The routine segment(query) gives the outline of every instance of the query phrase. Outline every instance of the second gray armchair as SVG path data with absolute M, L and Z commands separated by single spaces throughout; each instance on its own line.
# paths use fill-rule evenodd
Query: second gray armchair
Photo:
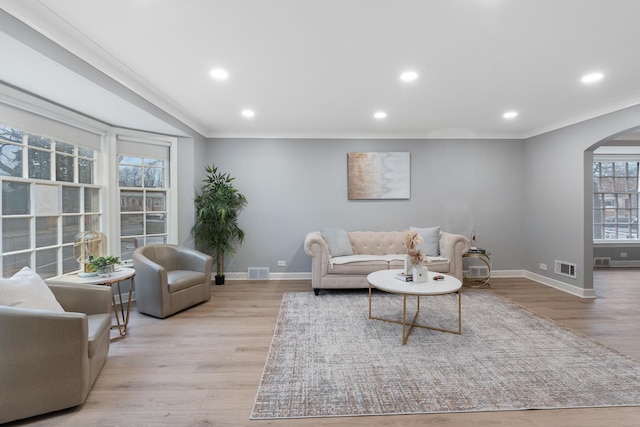
M 142 246 L 133 252 L 133 267 L 136 272 L 136 305 L 139 312 L 159 318 L 165 318 L 187 308 L 210 299 L 211 291 L 212 257 L 198 251 L 177 245 L 163 244 Z

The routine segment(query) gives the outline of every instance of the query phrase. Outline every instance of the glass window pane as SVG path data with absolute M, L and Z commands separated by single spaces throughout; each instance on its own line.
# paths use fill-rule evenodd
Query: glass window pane
M 84 208 L 85 212 L 99 212 L 100 199 L 99 198 L 100 194 L 100 190 L 96 188 L 84 188 Z
M 91 160 L 79 158 L 78 161 L 78 177 L 79 183 L 88 184 L 93 184 L 94 182 L 93 178 L 94 174 L 94 162 Z
M 141 191 L 121 191 L 120 206 L 121 204 L 121 212 L 140 212 L 144 210 L 144 193 Z
M 151 211 L 164 211 L 166 210 L 165 206 L 166 194 L 163 192 L 146 192 L 146 210 Z
M 22 176 L 22 147 L 10 144 L 0 144 L 0 175 L 20 177 Z
M 51 152 L 33 149 L 29 149 L 28 155 L 29 157 L 29 178 L 38 179 L 51 180 Z
M 614 171 L 614 176 L 619 177 L 626 177 L 627 175 L 626 167 L 627 163 L 625 162 L 615 162 Z
M 164 188 L 164 169 L 156 168 L 145 168 L 145 181 L 144 186 L 150 188 Z
M 3 277 L 9 277 L 13 275 L 20 270 L 25 266 L 31 266 L 30 259 L 30 253 L 20 253 L 22 254 L 4 255 L 3 258 Z
M 146 214 L 146 234 L 161 234 L 166 232 L 166 223 L 164 214 Z
M 74 154 L 74 150 L 75 146 L 74 145 L 59 141 L 56 141 L 56 151 L 60 153 Z
M 80 213 L 80 188 L 76 187 L 72 187 L 62 186 L 62 201 L 63 213 Z
M 168 241 L 166 241 L 166 236 L 148 236 L 150 237 L 146 237 L 145 242 L 146 245 L 155 244 L 164 244 Z
M 134 237 L 129 237 L 121 239 L 121 260 L 127 260 L 132 259 L 132 254 L 134 250 L 138 247 L 138 238 Z
M 56 156 L 56 180 L 63 182 L 74 182 L 74 158 L 70 156 L 58 154 Z
M 78 154 L 79 156 L 88 158 L 93 159 L 94 157 L 94 150 L 82 147 L 77 147 L 78 149 Z
M 74 256 L 73 250 L 73 246 L 69 245 L 63 247 L 63 274 L 72 272 L 78 270 L 80 266 Z
M 129 236 L 140 235 L 144 234 L 143 231 L 143 214 L 121 214 L 121 236 Z
M 85 226 L 84 230 L 87 231 L 99 231 L 100 229 L 100 215 L 85 215 Z
M 51 148 L 51 139 L 49 138 L 37 135 L 29 134 L 28 137 L 28 145 L 33 147 L 37 147 L 49 149 Z
M 44 279 L 56 276 L 57 274 L 57 266 L 58 262 L 57 257 L 58 249 L 56 248 L 41 250 L 36 251 L 36 272 Z
M 639 162 L 629 162 L 628 165 L 628 176 L 633 177 L 638 177 Z
M 2 232 L 3 252 L 10 252 L 28 249 L 30 246 L 30 222 L 29 218 L 3 218 L 2 225 Z
M 10 141 L 18 143 L 23 143 L 23 132 L 19 130 L 11 128 L 6 126 L 0 125 L 0 138 L 6 141 Z
M 136 165 L 141 166 L 143 162 L 143 159 L 138 157 L 120 156 L 119 156 L 118 160 L 120 165 Z
M 132 166 L 125 166 L 121 165 L 119 168 L 119 185 L 122 187 L 142 187 L 142 167 Z
M 62 218 L 63 228 L 63 243 L 72 243 L 76 234 L 80 233 L 80 216 L 66 216 Z
M 611 162 L 602 162 L 601 165 L 601 176 L 606 177 L 612 177 L 613 175 L 613 163 Z
M 37 217 L 36 220 L 36 247 L 52 246 L 57 244 L 57 217 Z
M 2 185 L 2 215 L 13 215 L 30 214 L 30 185 L 27 183 L 23 183 L 4 181 Z

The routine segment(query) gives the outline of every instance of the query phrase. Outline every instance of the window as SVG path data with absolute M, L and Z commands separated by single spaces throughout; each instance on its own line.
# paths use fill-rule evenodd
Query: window
M 638 226 L 639 188 L 639 177 L 640 159 L 630 159 L 600 158 L 596 155 L 593 165 L 593 240 L 604 241 L 639 240 Z
M 120 200 L 120 241 L 121 259 L 126 260 L 131 259 L 133 250 L 139 246 L 158 243 L 167 243 L 169 234 L 168 218 L 169 194 L 168 172 L 169 168 L 169 149 L 168 144 L 118 139 L 118 177 Z
M 2 206 L 0 220 L 2 228 L 1 253 L 2 272 L 4 277 L 10 276 L 25 266 L 29 266 L 44 278 L 77 270 L 78 265 L 73 255 L 73 239 L 79 231 L 100 229 L 102 212 L 100 206 L 100 188 L 96 183 L 96 168 L 98 151 L 72 142 L 58 140 L 56 136 L 38 134 L 14 127 L 0 124 L 0 180 L 2 187 Z

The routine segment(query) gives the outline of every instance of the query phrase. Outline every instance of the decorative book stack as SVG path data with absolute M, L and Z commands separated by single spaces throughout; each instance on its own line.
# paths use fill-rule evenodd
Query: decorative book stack
M 396 274 L 396 276 L 397 279 L 405 282 L 412 282 L 413 280 L 413 275 L 409 274 L 401 273 Z

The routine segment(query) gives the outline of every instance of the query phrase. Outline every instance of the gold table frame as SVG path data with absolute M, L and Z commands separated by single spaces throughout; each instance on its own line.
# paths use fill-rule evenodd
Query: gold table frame
M 390 290 L 389 287 L 374 284 L 370 279 L 371 275 L 368 276 L 369 288 L 369 302 L 368 313 L 369 319 L 383 321 L 402 325 L 402 344 L 405 345 L 411 333 L 415 327 L 459 335 L 462 335 L 462 322 L 461 299 L 462 283 L 458 280 L 450 276 L 438 273 L 429 272 L 428 281 L 423 283 L 434 283 L 433 277 L 437 275 L 443 275 L 449 280 L 453 279 L 460 283 L 457 289 L 449 291 L 431 293 L 423 291 L 419 293 L 412 291 L 411 287 L 422 284 L 410 282 L 403 282 L 398 279 L 392 278 L 400 283 L 397 290 Z M 457 330 L 440 328 L 416 323 L 420 310 L 420 297 L 435 297 L 450 294 L 457 293 L 458 313 Z M 372 316 L 372 291 L 373 287 L 384 292 L 403 295 L 403 308 L 402 321 L 387 318 Z M 416 311 L 410 323 L 407 322 L 407 296 L 413 296 L 417 297 L 417 304 Z M 384 270 L 385 275 L 397 274 L 403 270 Z M 371 274 L 381 274 L 381 272 L 375 272 Z
M 492 254 L 489 252 L 468 252 L 463 255 L 463 258 L 471 258 L 476 259 L 482 262 L 488 269 L 488 273 L 486 277 L 482 278 L 472 278 L 468 277 L 467 280 L 471 281 L 479 283 L 475 285 L 471 285 L 465 284 L 465 286 L 472 288 L 488 288 L 492 285 L 490 284 L 492 265 L 490 255 Z

